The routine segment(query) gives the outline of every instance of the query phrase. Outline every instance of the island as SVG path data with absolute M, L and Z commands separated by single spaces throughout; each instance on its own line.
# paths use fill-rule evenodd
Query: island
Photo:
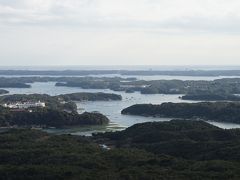
M 129 107 L 122 110 L 122 114 L 132 115 L 149 116 L 159 117 L 178 118 L 197 119 L 201 119 L 209 121 L 227 122 L 236 123 L 240 124 L 240 102 L 201 102 L 199 103 L 164 103 L 160 105 L 146 104 L 137 104 Z
M 203 94 L 199 93 L 201 94 L 188 94 L 181 97 L 179 97 L 183 100 L 187 100 L 202 101 L 240 101 L 240 96 L 231 94 L 227 94 L 221 93 L 223 94 L 206 93 L 201 93 Z
M 111 77 L 91 77 L 85 76 L 87 77 L 52 77 L 32 76 L 34 77 L 28 76 L 30 77 L 0 77 L 0 88 L 31 88 L 31 84 L 37 82 L 54 82 L 56 86 L 78 87 L 80 87 L 84 89 L 113 89 L 118 90 L 120 87 L 121 82 L 125 82 L 134 81 L 137 79 L 135 78 L 131 78 Z
M 9 93 L 9 91 L 2 89 L 0 89 L 0 95 L 7 94 Z
M 31 107 L 31 106 L 36 107 L 37 104 L 42 102 L 44 103 L 44 107 L 50 109 L 65 111 L 72 112 L 77 112 L 77 107 L 75 103 L 71 101 L 63 101 L 57 97 L 56 96 L 52 96 L 45 94 L 15 94 L 11 95 L 8 95 L 0 96 L 0 104 L 3 106 L 11 108 L 22 109 L 22 106 L 24 110 L 26 105 L 26 108 Z
M 15 82 L 17 83 L 13 82 L 0 82 L 0 88 L 31 88 L 31 85 L 23 83 L 19 83 Z
M 25 102 L 36 102 L 41 101 L 45 103 L 47 108 L 53 109 L 64 110 L 68 111 L 75 112 L 77 111 L 77 107 L 75 102 L 73 101 L 103 101 L 118 100 L 122 100 L 122 96 L 120 95 L 109 93 L 87 93 L 83 92 L 81 93 L 63 94 L 55 96 L 51 96 L 46 94 L 17 94 L 0 96 L 0 104 L 13 104 Z
M 0 87 L 8 88 L 6 87 L 17 88 L 19 87 L 24 88 L 31 88 L 31 84 L 35 82 L 51 82 L 55 84 L 55 86 L 78 87 L 84 89 L 109 89 L 115 91 L 120 91 L 128 93 L 140 92 L 142 94 L 173 94 L 177 95 L 184 100 L 209 101 L 240 101 L 240 78 L 229 78 L 219 79 L 211 81 L 204 81 L 200 80 L 196 81 L 168 80 L 151 80 L 153 81 L 138 80 L 135 78 L 109 77 L 90 77 L 85 77 L 7 77 L 0 77 Z M 64 98 L 73 98 L 73 101 L 77 101 L 88 100 L 92 101 L 97 100 L 121 100 L 121 96 L 113 94 L 112 95 L 96 94 L 84 94 L 74 93 Z
M 82 93 L 78 93 L 66 94 L 55 96 L 62 99 L 65 101 L 70 101 L 68 100 L 75 101 L 112 101 L 118 101 L 122 100 L 122 96 L 120 95 L 115 94 L 111 93 L 100 93 L 102 92 L 97 93 L 93 93 L 81 92 Z
M 70 113 L 65 111 L 61 111 L 50 109 L 45 109 L 17 110 L 13 110 L 6 108 L 0 108 L 0 127 L 35 127 L 46 128 L 50 127 L 61 128 L 70 126 L 91 125 L 102 125 L 107 124 L 109 123 L 109 119 L 105 116 L 99 113 L 91 113 L 85 112 L 82 114 L 74 113 Z
M 135 78 L 109 77 L 88 77 L 90 76 L 82 77 L 77 77 L 72 77 L 7 77 L 9 78 L 1 77 L 0 80 L 0 88 L 14 87 L 16 88 L 20 87 L 29 88 L 31 87 L 31 83 L 38 82 L 51 82 L 55 83 L 55 86 L 78 87 L 84 89 L 109 89 L 115 91 L 123 91 L 132 93 L 136 91 L 140 92 L 143 94 L 168 94 L 191 95 L 215 95 L 220 96 L 224 95 L 226 97 L 222 97 L 219 99 L 231 99 L 236 94 L 240 94 L 240 78 L 226 78 L 210 81 L 196 80 L 198 81 L 189 80 L 185 81 L 179 80 L 152 80 L 148 81 L 142 80 L 138 80 Z
M 166 179 L 175 180 L 180 179 L 185 180 L 202 179 L 206 180 L 221 179 L 240 179 L 240 129 L 224 130 L 216 127 L 202 121 L 176 120 L 168 122 L 150 122 L 141 124 L 137 124 L 120 132 L 113 132 L 98 134 L 92 137 L 85 137 L 69 135 L 55 135 L 36 130 L 28 129 L 14 129 L 1 131 L 0 136 L 0 177 L 3 179 L 43 179 L 47 180 L 58 179 L 81 179 L 85 180 L 90 179 L 127 179 L 132 180 L 145 179 L 160 180 Z
M 68 126 L 93 125 L 103 125 L 109 123 L 109 119 L 105 116 L 99 113 L 93 113 L 85 112 L 82 114 L 78 114 L 77 109 L 77 104 L 73 101 L 98 101 L 121 100 L 122 98 L 120 95 L 104 93 L 75 93 L 71 94 L 67 94 L 55 96 L 51 96 L 46 94 L 20 94 L 8 95 L 0 96 L 0 127 L 38 127 L 42 128 L 53 127 L 60 128 Z

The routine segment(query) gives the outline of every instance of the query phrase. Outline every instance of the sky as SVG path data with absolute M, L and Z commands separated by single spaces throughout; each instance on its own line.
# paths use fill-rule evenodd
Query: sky
M 240 65 L 240 0 L 121 0 L 117 1 L 111 0 L 0 0 L 0 66 L 8 66 L 73 65 Z

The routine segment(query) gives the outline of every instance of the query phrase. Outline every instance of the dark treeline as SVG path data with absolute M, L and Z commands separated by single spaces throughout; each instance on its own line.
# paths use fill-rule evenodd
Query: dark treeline
M 203 94 L 199 93 L 201 94 L 188 94 L 181 97 L 180 98 L 184 100 L 188 100 L 205 101 L 240 101 L 240 96 L 236 95 L 228 94 L 223 93 L 223 94 L 206 93 Z
M 227 78 L 225 79 L 221 79 L 210 81 L 205 81 L 201 80 L 195 81 L 169 80 L 164 80 L 142 81 L 137 81 L 125 82 L 124 85 L 130 85 L 136 87 L 142 87 L 139 89 L 142 94 L 204 94 L 231 95 L 240 93 L 240 79 L 238 78 Z
M 45 127 L 54 127 L 59 128 L 67 126 L 91 125 L 100 125 L 107 124 L 109 123 L 109 119 L 105 116 L 99 113 L 90 113 L 86 112 L 82 114 L 65 112 L 66 111 L 62 111 L 51 109 L 47 109 L 43 108 L 33 109 L 34 110 L 30 112 L 28 111 L 12 111 L 8 109 L 2 108 L 0 110 L 0 126 L 3 127 L 15 126 L 24 127 L 30 127 L 34 126 Z
M 17 82 L 7 82 L 7 78 L 6 81 L 0 81 L 0 88 L 29 88 L 32 86 L 30 85 L 25 83 Z
M 9 91 L 2 89 L 0 89 L 0 95 L 4 94 L 8 94 L 9 92 Z
M 66 101 L 105 101 L 118 100 L 122 100 L 122 96 L 120 95 L 108 93 L 100 93 L 102 92 L 96 93 L 91 93 L 83 92 L 79 93 L 65 94 L 56 96 L 54 97 L 61 98 Z
M 39 100 L 48 102 L 49 101 L 53 100 L 57 101 L 55 102 L 56 104 L 58 100 L 59 101 L 99 101 L 99 100 L 103 101 L 116 100 L 121 100 L 122 98 L 122 96 L 117 94 L 107 93 L 98 92 L 100 93 L 93 93 L 81 92 L 79 93 L 75 93 L 56 95 L 58 96 L 52 96 L 45 94 L 17 94 L 0 96 L 0 102 L 7 102 L 26 101 L 34 101 Z
M 68 135 L 51 135 L 40 131 L 32 130 L 17 130 L 13 129 L 9 131 L 0 133 L 0 177 L 3 179 L 50 179 L 83 179 L 81 180 L 93 179 L 108 180 L 106 179 L 126 180 L 136 180 L 143 179 L 162 180 L 166 179 L 173 180 L 188 180 L 203 179 L 207 180 L 232 179 L 240 179 L 240 134 L 239 130 L 224 130 L 200 121 L 177 121 L 146 123 L 135 125 L 121 132 L 107 133 L 95 135 L 93 138 L 80 137 Z M 99 143 L 108 144 L 111 149 L 107 150 L 100 147 Z
M 103 134 L 99 134 L 95 135 L 96 140 L 100 142 L 103 141 L 109 143 L 109 145 L 118 147 L 119 148 L 126 148 L 128 147 L 142 149 L 151 152 L 155 154 L 163 154 L 186 159 L 190 160 L 205 161 L 216 161 L 220 160 L 240 162 L 240 130 L 238 129 L 224 130 L 220 128 L 214 126 L 202 121 L 180 120 L 173 120 L 169 122 L 150 122 L 139 124 L 134 125 L 121 132 L 108 132 Z
M 212 120 L 221 122 L 225 122 L 240 123 L 240 103 L 238 102 L 203 102 L 199 103 L 164 103 L 160 105 L 144 104 L 138 104 L 134 105 L 122 110 L 122 114 L 136 115 L 147 116 L 166 117 L 175 118 L 201 119 L 208 120 Z

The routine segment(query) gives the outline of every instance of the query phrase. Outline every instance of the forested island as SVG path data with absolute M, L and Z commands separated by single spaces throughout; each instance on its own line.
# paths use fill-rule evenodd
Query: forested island
M 9 82 L 0 82 L 0 88 L 30 88 L 31 86 L 31 85 L 23 83 L 19 83 Z
M 73 101 L 99 101 L 122 100 L 122 96 L 120 95 L 109 93 L 88 93 L 82 92 L 80 93 L 63 94 L 55 96 L 51 96 L 46 94 L 17 94 L 0 96 L 0 104 L 9 103 L 19 102 L 34 101 L 44 101 L 49 108 L 53 109 L 57 109 L 75 111 L 78 109 Z
M 92 93 L 83 92 L 79 93 L 65 94 L 56 96 L 57 98 L 61 98 L 66 101 L 70 101 L 68 100 L 75 101 L 117 101 L 122 100 L 122 96 L 120 95 L 109 93 L 100 93 L 102 92 L 96 93 Z
M 134 88 L 139 87 L 139 91 L 143 94 L 225 94 L 227 95 L 240 94 L 240 79 L 238 78 L 232 78 L 226 79 L 228 78 L 224 79 L 220 79 L 211 81 L 196 81 L 168 80 L 164 80 L 142 81 L 137 81 L 125 82 L 124 85 L 134 86 L 132 87 Z
M 159 180 L 163 179 L 176 180 L 187 180 L 204 179 L 208 180 L 231 179 L 240 179 L 240 133 L 239 129 L 233 130 L 224 130 L 201 121 L 183 121 L 178 120 L 167 122 L 152 122 L 135 125 L 123 131 L 119 132 L 99 134 L 91 138 L 68 135 L 53 135 L 39 131 L 27 129 L 14 129 L 0 133 L 0 177 L 3 179 L 44 179 L 48 180 L 57 179 L 80 179 L 84 180 L 91 179 L 124 179 L 133 180 L 146 179 Z M 110 149 L 101 148 L 100 143 L 108 145 Z
M 51 96 L 46 94 L 15 94 L 11 95 L 8 95 L 0 96 L 0 104 L 4 105 L 5 104 L 10 104 L 20 102 L 36 102 L 40 101 L 45 103 L 46 104 L 46 108 L 51 109 L 63 111 L 64 110 L 72 112 L 77 112 L 77 107 L 75 103 L 71 101 L 67 101 L 65 102 L 55 96 Z
M 79 87 L 86 89 L 110 89 L 116 91 L 120 91 L 133 92 L 138 91 L 144 94 L 193 94 L 200 95 L 204 94 L 223 95 L 227 98 L 235 94 L 240 94 L 240 78 L 222 79 L 211 81 L 203 81 L 201 80 L 197 81 L 193 81 L 187 80 L 189 81 L 175 80 L 150 80 L 152 81 L 138 80 L 130 79 L 126 80 L 114 78 L 104 78 L 106 79 L 90 78 L 74 79 L 74 76 L 73 79 L 65 79 L 65 82 L 57 83 L 56 82 L 56 86 Z
M 77 109 L 76 103 L 73 101 L 98 101 L 121 100 L 122 98 L 120 95 L 104 93 L 75 93 L 71 94 L 68 94 L 56 96 L 52 96 L 45 94 L 20 94 L 0 96 L 0 104 L 3 106 L 0 106 L 0 127 L 8 127 L 17 126 L 22 127 L 26 126 L 31 127 L 61 127 L 68 126 L 91 125 L 101 125 L 109 123 L 109 119 L 105 116 L 99 113 L 88 113 L 78 114 Z M 36 106 L 37 102 L 44 102 L 43 106 L 40 107 Z M 22 107 L 24 108 L 19 108 L 19 106 Z
M 7 94 L 9 93 L 9 91 L 2 89 L 0 89 L 0 95 Z
M 0 80 L 0 87 L 13 87 L 17 88 L 20 87 L 31 88 L 31 83 L 38 82 L 54 82 L 56 86 L 77 87 L 85 89 L 109 89 L 115 91 L 119 91 L 132 92 L 138 91 L 143 94 L 182 94 L 186 95 L 188 99 L 192 98 L 194 99 L 193 94 L 197 100 L 228 100 L 230 101 L 239 99 L 234 94 L 240 94 L 240 78 L 229 78 L 221 79 L 210 81 L 193 81 L 171 80 L 151 80 L 153 81 L 138 80 L 135 78 L 108 77 L 18 77 L 6 78 L 2 77 Z
M 223 122 L 240 123 L 240 103 L 238 102 L 202 102 L 198 103 L 164 103 L 160 105 L 146 104 L 138 104 L 134 105 L 122 110 L 122 114 L 134 115 L 147 116 L 163 117 L 176 118 L 199 119 L 207 120 L 211 120 L 221 122 Z
M 131 78 L 111 77 L 87 77 L 89 76 L 83 77 L 54 77 L 48 77 L 35 76 L 31 77 L 0 77 L 0 88 L 31 88 L 31 84 L 35 82 L 56 82 L 56 86 L 80 87 L 84 89 L 118 89 L 121 82 L 135 81 L 137 79 L 135 78 Z
M 12 110 L 5 108 L 1 108 L 0 106 L 0 127 L 15 127 L 13 126 L 22 127 L 42 127 L 40 128 L 50 127 L 61 128 L 70 126 L 91 125 L 102 125 L 107 124 L 109 123 L 109 119 L 105 116 L 99 113 L 90 113 L 86 112 L 82 114 L 75 113 L 71 113 L 64 111 L 49 109 L 41 108 L 43 109 L 33 109 L 30 111 L 25 110 L 17 111 Z
M 221 93 L 223 94 L 206 93 L 202 93 L 204 94 L 198 93 L 200 94 L 188 94 L 181 97 L 180 98 L 184 100 L 188 100 L 203 101 L 240 101 L 240 96 L 236 95 L 228 94 Z

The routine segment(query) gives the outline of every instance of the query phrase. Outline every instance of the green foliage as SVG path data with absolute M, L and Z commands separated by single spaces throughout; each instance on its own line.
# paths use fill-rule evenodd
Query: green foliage
M 142 149 L 155 154 L 164 154 L 180 158 L 189 159 L 187 160 L 206 161 L 220 160 L 229 161 L 235 161 L 240 162 L 240 130 L 225 130 L 221 129 L 202 121 L 178 120 L 173 120 L 169 122 L 152 122 L 133 125 L 135 126 L 130 127 L 123 131 L 114 133 L 110 132 L 102 134 L 95 135 L 95 139 L 104 139 L 109 143 L 121 148 L 128 147 Z
M 51 109 L 47 109 L 41 108 L 39 109 L 35 109 L 34 108 L 32 112 L 26 111 L 12 111 L 8 109 L 2 109 L 0 115 L 0 126 L 4 127 L 17 125 L 18 126 L 25 126 L 32 127 L 30 126 L 51 127 L 62 127 L 67 126 L 88 125 L 100 125 L 107 124 L 109 121 L 107 117 L 99 113 L 88 113 L 86 112 L 82 114 L 65 112 L 66 111 L 62 111 Z
M 120 100 L 122 99 L 121 95 L 106 93 L 91 93 L 84 92 L 80 93 L 77 93 L 67 94 L 56 96 L 59 98 L 61 98 L 65 100 L 66 101 L 70 101 L 68 100 L 75 101 L 105 101 L 116 100 Z
M 67 135 L 52 135 L 39 131 L 27 129 L 12 129 L 6 132 L 0 133 L 0 179 L 58 179 L 96 179 L 105 180 L 109 179 L 126 180 L 136 180 L 143 179 L 162 180 L 167 179 L 174 180 L 217 179 L 240 179 L 239 138 L 240 134 L 239 130 L 223 130 L 203 122 L 189 121 L 170 121 L 172 122 L 138 124 L 133 126 L 122 132 L 99 134 L 93 138 Z M 110 150 L 102 149 L 98 144 L 99 141 L 112 145 Z M 194 142 L 200 145 L 197 147 L 192 145 Z M 176 134 L 174 139 L 171 134 Z M 219 132 L 224 133 L 219 136 Z M 118 139 L 114 138 L 118 135 Z
M 120 100 L 122 99 L 121 95 L 106 93 L 73 93 L 71 94 L 64 94 L 56 96 L 52 96 L 45 94 L 18 94 L 10 95 L 0 96 L 0 103 L 4 104 L 5 103 L 25 102 L 29 101 L 33 101 L 33 102 L 37 101 L 41 101 L 46 103 L 47 108 L 52 109 L 59 110 L 63 110 L 75 112 L 77 111 L 77 107 L 75 103 L 72 101 L 103 101 L 116 100 Z
M 46 108 L 31 108 L 31 113 L 27 110 L 22 110 L 18 111 L 0 107 L 0 126 L 15 126 L 13 125 L 22 126 L 34 126 L 47 127 L 51 126 L 56 127 L 70 126 L 81 125 L 101 125 L 106 124 L 110 121 L 107 117 L 99 113 L 89 113 L 77 114 L 77 105 L 72 101 L 81 101 L 88 100 L 95 101 L 100 100 L 104 101 L 113 100 L 121 100 L 121 95 L 102 93 L 75 93 L 71 94 L 68 94 L 56 96 L 50 96 L 46 94 L 31 94 L 27 95 L 23 94 L 7 95 L 0 97 L 0 104 L 33 101 L 41 101 L 46 103 Z
M 197 119 L 212 120 L 222 122 L 227 122 L 240 123 L 240 113 L 239 115 L 240 107 L 240 103 L 238 102 L 202 102 L 200 103 L 164 103 L 160 105 L 144 104 L 138 104 L 134 105 L 122 110 L 122 114 L 140 115 L 145 116 L 156 116 L 163 117 L 178 118 Z
M 0 96 L 0 102 L 1 104 L 8 103 L 25 102 L 30 101 L 34 102 L 39 101 L 45 102 L 47 107 L 51 109 L 56 109 L 60 110 L 64 109 L 64 105 L 55 97 L 49 96 L 51 95 L 43 94 L 28 94 L 30 95 L 24 94 L 13 94 L 15 95 L 10 95 Z M 73 110 L 75 109 L 70 109 Z

